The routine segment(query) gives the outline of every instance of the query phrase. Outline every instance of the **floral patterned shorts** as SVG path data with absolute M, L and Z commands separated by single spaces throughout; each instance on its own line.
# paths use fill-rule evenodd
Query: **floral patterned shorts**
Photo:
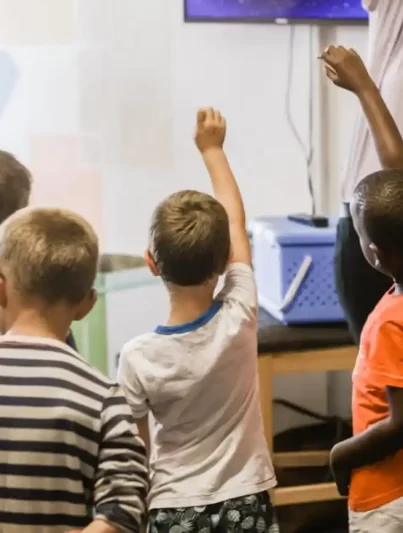
M 149 513 L 149 533 L 272 533 L 279 533 L 279 529 L 267 491 L 258 494 L 246 496 L 202 507 L 192 507 L 173 509 L 152 509 Z

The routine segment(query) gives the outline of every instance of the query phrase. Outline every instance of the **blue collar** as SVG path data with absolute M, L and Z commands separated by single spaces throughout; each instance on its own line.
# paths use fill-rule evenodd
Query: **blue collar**
M 209 309 L 204 313 L 197 318 L 195 320 L 178 325 L 172 326 L 164 326 L 160 325 L 155 329 L 155 333 L 163 335 L 182 334 L 187 333 L 193 331 L 206 324 L 216 315 L 223 305 L 223 301 L 215 301 Z

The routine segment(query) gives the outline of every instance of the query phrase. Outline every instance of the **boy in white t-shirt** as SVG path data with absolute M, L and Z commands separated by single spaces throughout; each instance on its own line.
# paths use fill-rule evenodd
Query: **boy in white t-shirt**
M 195 140 L 210 175 L 215 197 L 195 191 L 181 191 L 170 196 L 157 207 L 153 215 L 147 259 L 152 272 L 162 278 L 169 293 L 171 308 L 166 324 L 129 342 L 122 351 L 119 376 L 143 438 L 148 438 L 148 413 L 152 413 L 154 420 L 150 460 L 151 486 L 149 501 L 151 532 L 244 531 L 252 533 L 278 533 L 278 528 L 267 491 L 276 485 L 276 481 L 264 434 L 260 408 L 257 375 L 257 306 L 255 282 L 251 264 L 251 252 L 246 228 L 243 203 L 237 184 L 223 150 L 226 127 L 225 120 L 218 111 L 208 109 L 199 112 Z M 214 298 L 219 276 L 225 273 L 224 289 Z

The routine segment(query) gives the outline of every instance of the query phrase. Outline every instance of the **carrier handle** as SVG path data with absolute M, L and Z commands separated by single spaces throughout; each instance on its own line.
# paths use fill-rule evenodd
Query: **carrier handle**
M 290 285 L 281 305 L 279 309 L 280 311 L 284 311 L 291 305 L 295 298 L 300 288 L 308 273 L 313 261 L 311 256 L 307 255 L 304 258 L 295 276 Z

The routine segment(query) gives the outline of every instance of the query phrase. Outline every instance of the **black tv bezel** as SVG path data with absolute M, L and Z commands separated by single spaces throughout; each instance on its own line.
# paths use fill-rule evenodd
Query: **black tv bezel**
M 183 0 L 184 14 L 184 22 L 197 24 L 200 23 L 208 23 L 215 24 L 219 23 L 242 24 L 274 24 L 279 26 L 296 24 L 315 25 L 357 25 L 364 26 L 368 25 L 368 18 L 363 19 L 361 18 L 346 19 L 342 18 L 259 18 L 242 18 L 226 17 L 220 18 L 200 17 L 191 17 L 188 15 L 187 6 L 188 0 Z

